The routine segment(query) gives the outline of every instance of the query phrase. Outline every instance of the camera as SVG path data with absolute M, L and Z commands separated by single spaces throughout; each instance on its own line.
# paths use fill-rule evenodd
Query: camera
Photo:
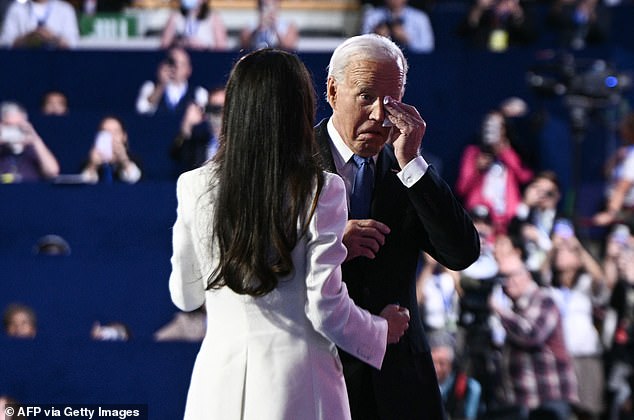
M 527 74 L 527 83 L 537 93 L 548 96 L 560 96 L 564 95 L 575 98 L 584 98 L 589 105 L 596 106 L 602 106 L 613 102 L 622 92 L 631 88 L 632 84 L 632 77 L 630 73 L 616 70 L 612 65 L 601 59 L 578 60 L 571 54 L 562 54 L 554 55 L 548 59 L 535 65 Z
M 459 325 L 466 327 L 477 327 L 486 328 L 491 311 L 489 307 L 489 299 L 496 285 L 503 283 L 504 279 L 503 277 L 496 275 L 491 277 L 479 279 L 463 276 L 460 281 L 464 293 L 460 301 L 460 310 Z
M 24 139 L 24 134 L 20 128 L 16 126 L 12 125 L 0 125 L 0 142 L 5 143 L 21 143 Z

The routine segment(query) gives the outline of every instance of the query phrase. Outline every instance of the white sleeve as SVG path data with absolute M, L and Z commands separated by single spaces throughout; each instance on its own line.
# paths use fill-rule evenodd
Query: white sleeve
M 156 106 L 149 102 L 149 97 L 152 93 L 155 87 L 154 82 L 147 80 L 140 88 L 136 103 L 136 109 L 139 114 L 153 114 L 156 110 Z
M 413 20 L 413 25 L 409 25 L 410 29 L 408 35 L 411 36 L 409 48 L 415 52 L 432 52 L 434 49 L 434 34 L 432 26 L 428 16 L 423 13 L 417 13 L 412 16 Z
M 16 39 L 20 34 L 19 24 L 20 20 L 18 8 L 21 6 L 16 3 L 10 6 L 7 10 L 2 27 L 2 32 L 0 36 L 0 43 L 2 46 L 11 48 Z
M 60 17 L 59 21 L 60 23 L 58 27 L 56 27 L 56 31 L 68 44 L 71 49 L 76 48 L 79 41 L 79 31 L 77 15 L 76 15 L 75 10 L 70 4 L 64 3 L 58 4 L 60 11 Z
M 628 154 L 623 162 L 621 178 L 630 181 L 634 181 L 634 150 L 628 151 Z
M 423 177 L 426 172 L 429 165 L 422 156 L 418 156 L 410 161 L 403 169 L 396 174 L 402 183 L 408 188 L 412 187 L 415 184 Z
M 202 272 L 195 252 L 192 234 L 190 226 L 192 218 L 193 208 L 196 198 L 191 189 L 191 174 L 185 173 L 178 178 L 177 185 L 177 197 L 178 201 L 177 216 L 173 229 L 173 253 L 171 259 L 172 270 L 169 280 L 169 288 L 172 301 L 180 310 L 191 311 L 201 307 L 205 300 L 205 290 L 202 278 Z
M 325 182 L 313 217 L 309 224 L 307 254 L 307 300 L 305 311 L 315 329 L 344 350 L 380 370 L 386 349 L 388 324 L 386 320 L 356 306 L 348 294 L 346 286 L 342 281 L 341 264 L 345 259 L 347 252 L 342 242 L 343 233 L 347 218 L 345 187 L 342 179 L 332 174 L 325 174 Z

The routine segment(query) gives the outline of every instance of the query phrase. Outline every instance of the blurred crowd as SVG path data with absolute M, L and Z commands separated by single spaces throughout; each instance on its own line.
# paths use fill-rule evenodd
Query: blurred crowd
M 610 36 L 610 16 L 614 6 L 631 3 L 631 0 L 456 0 L 455 3 L 465 10 L 464 16 L 452 31 L 454 35 L 475 48 L 500 52 L 516 46 L 533 44 L 540 39 L 546 39 L 554 45 L 580 50 L 589 45 L 606 43 Z M 214 2 L 205 0 L 180 0 L 178 6 L 170 12 L 158 34 L 151 29 L 149 35 L 158 35 L 160 49 L 177 45 L 194 50 L 222 51 L 231 48 L 252 49 L 267 45 L 295 51 L 302 35 L 300 26 L 285 9 L 283 0 L 256 0 L 255 18 L 245 18 L 235 35 L 227 26 L 222 11 L 213 7 Z M 96 0 L 36 0 L 20 1 L 2 0 L 0 4 L 1 44 L 10 48 L 76 49 L 80 38 L 80 20 L 103 13 L 121 13 L 142 3 L 129 0 L 108 1 Z M 434 13 L 441 3 L 433 0 L 376 0 L 358 2 L 352 12 L 357 15 L 356 33 L 377 33 L 391 38 L 404 49 L 414 52 L 431 52 L 435 49 Z M 350 28 L 341 28 L 341 33 L 351 33 Z M 237 38 L 235 42 L 228 42 L 233 37 Z

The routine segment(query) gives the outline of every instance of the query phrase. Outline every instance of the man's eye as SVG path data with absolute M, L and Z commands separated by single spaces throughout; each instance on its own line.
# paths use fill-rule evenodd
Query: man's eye
M 368 94 L 361 94 L 360 97 L 363 101 L 367 102 L 371 102 L 376 98 L 372 95 Z

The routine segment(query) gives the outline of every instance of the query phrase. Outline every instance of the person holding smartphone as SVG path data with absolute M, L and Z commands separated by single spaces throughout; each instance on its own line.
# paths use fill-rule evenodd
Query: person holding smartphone
M 0 103 L 0 183 L 36 182 L 54 178 L 59 174 L 60 167 L 55 155 L 51 152 L 30 122 L 26 110 L 16 102 L 7 101 Z
M 570 219 L 558 218 L 554 224 L 552 236 L 553 247 L 549 255 L 544 276 L 550 285 L 553 297 L 560 310 L 565 344 L 571 357 L 578 382 L 579 399 L 571 404 L 574 413 L 580 419 L 598 419 L 604 409 L 603 392 L 605 384 L 604 377 L 603 350 L 599 332 L 595 323 L 595 317 L 606 303 L 611 292 L 600 264 L 581 243 L 576 236 L 574 226 Z
M 142 174 L 140 168 L 131 158 L 128 151 L 128 142 L 127 133 L 123 123 L 120 119 L 114 116 L 106 116 L 101 122 L 93 145 L 89 153 L 88 161 L 84 167 L 82 173 L 85 182 L 90 183 L 104 182 L 109 183 L 116 179 L 126 183 L 132 184 L 138 182 Z

